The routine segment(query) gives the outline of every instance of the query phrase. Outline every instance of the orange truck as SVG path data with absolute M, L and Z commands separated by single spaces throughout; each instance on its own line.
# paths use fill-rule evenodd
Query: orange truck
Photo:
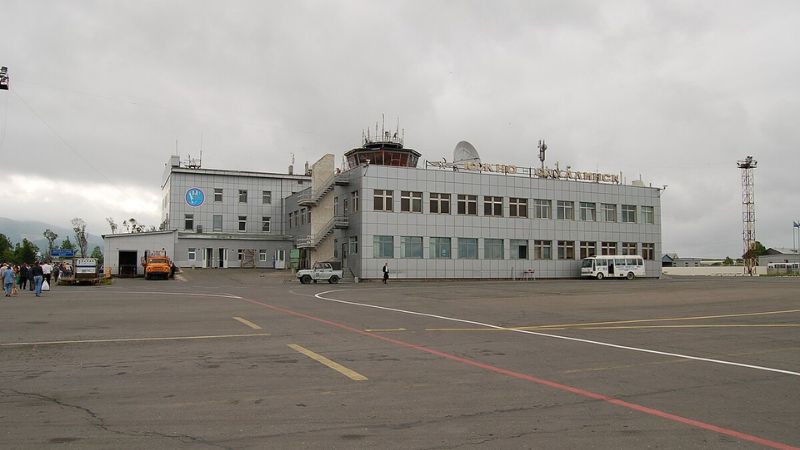
M 168 279 L 171 274 L 172 263 L 164 251 L 150 251 L 145 258 L 144 266 L 145 272 L 145 279 L 150 280 L 150 279 L 159 278 Z

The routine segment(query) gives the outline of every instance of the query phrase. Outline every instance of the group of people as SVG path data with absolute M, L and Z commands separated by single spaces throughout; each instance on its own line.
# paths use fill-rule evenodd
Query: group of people
M 0 279 L 2 279 L 5 297 L 13 296 L 26 289 L 34 292 L 36 297 L 41 297 L 43 286 L 46 282 L 49 289 L 51 281 L 57 283 L 59 274 L 64 271 L 63 263 L 52 265 L 48 260 L 43 263 L 36 261 L 31 265 L 24 263 L 21 265 L 13 265 L 10 263 L 3 263 L 0 267 Z

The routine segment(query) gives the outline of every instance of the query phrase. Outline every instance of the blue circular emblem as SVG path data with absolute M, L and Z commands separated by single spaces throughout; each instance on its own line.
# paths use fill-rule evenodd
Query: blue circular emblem
M 193 207 L 196 207 L 202 205 L 204 201 L 204 194 L 202 190 L 198 188 L 191 188 L 186 192 L 185 199 L 187 204 Z

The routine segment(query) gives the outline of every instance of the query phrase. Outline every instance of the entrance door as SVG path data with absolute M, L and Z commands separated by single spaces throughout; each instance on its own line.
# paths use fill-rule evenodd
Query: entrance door
M 219 258 L 218 265 L 219 268 L 228 268 L 228 249 L 223 248 L 219 248 L 218 250 L 218 254 Z
M 126 251 L 120 250 L 118 256 L 119 260 L 118 273 L 119 277 L 134 277 L 137 275 L 138 259 L 137 251 Z
M 204 265 L 202 265 L 206 268 L 210 268 L 213 267 L 213 249 L 211 248 L 207 248 L 205 252 L 205 256 Z

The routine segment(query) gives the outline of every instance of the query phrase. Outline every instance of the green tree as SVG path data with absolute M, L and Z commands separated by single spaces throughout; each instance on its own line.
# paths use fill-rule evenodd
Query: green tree
M 71 242 L 69 237 L 67 237 L 62 243 L 60 247 L 63 250 L 72 250 L 74 251 L 76 249 L 74 244 Z
M 103 263 L 103 254 L 101 249 L 100 246 L 95 246 L 91 254 L 91 258 L 93 258 L 97 259 L 98 263 L 98 265 L 102 265 Z
M 734 262 L 732 258 L 728 257 L 727 257 L 723 260 L 722 265 L 726 266 L 730 266 L 734 265 Z
M 86 257 L 87 253 L 88 241 L 86 235 L 86 223 L 83 219 L 79 218 L 73 218 L 71 222 L 76 239 L 76 244 L 80 250 L 81 257 Z
M 741 256 L 745 259 L 752 258 L 757 258 L 767 253 L 767 249 L 759 241 L 755 241 L 752 246 L 750 250 Z
M 48 247 L 47 256 L 48 258 L 54 247 L 54 243 L 58 236 L 58 234 L 57 234 L 48 228 L 43 232 L 43 236 L 47 239 L 48 243 Z
M 3 262 L 14 260 L 13 245 L 6 235 L 0 233 L 0 258 Z
M 17 242 L 14 252 L 14 256 L 13 260 L 14 264 L 31 263 L 35 261 L 37 253 L 39 250 L 37 246 L 31 242 L 24 238 L 21 244 Z

